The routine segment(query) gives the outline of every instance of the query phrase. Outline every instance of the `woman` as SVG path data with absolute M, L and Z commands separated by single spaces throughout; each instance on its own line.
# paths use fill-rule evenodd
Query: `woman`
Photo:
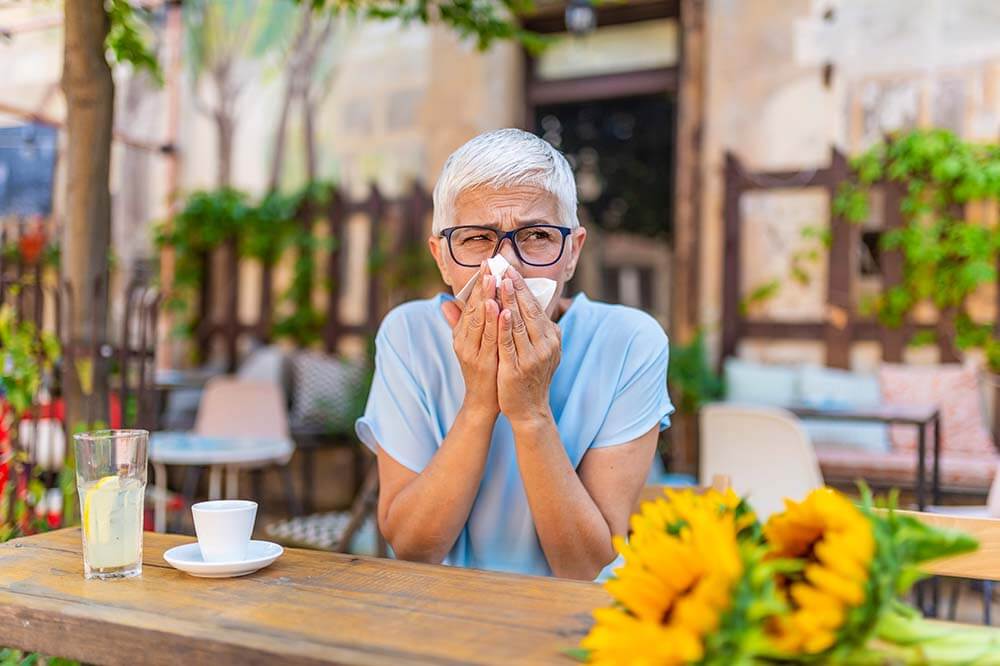
M 477 277 L 466 303 L 444 294 L 400 306 L 387 314 L 376 337 L 376 371 L 365 414 L 357 423 L 358 436 L 377 454 L 380 485 L 378 524 L 397 557 L 407 560 L 591 580 L 615 558 L 611 537 L 626 534 L 629 515 L 648 474 L 659 432 L 667 427 L 672 409 L 666 390 L 668 340 L 658 322 L 639 310 L 590 301 L 581 293 L 571 300 L 559 297 L 573 275 L 587 235 L 578 223 L 575 181 L 567 160 L 544 140 L 520 130 L 504 129 L 477 136 L 450 155 L 434 191 L 433 233 L 427 242 L 445 283 L 457 294 Z M 523 279 L 535 277 L 555 280 L 555 297 L 547 304 L 539 303 Z M 510 263 L 499 287 L 484 262 L 499 254 Z

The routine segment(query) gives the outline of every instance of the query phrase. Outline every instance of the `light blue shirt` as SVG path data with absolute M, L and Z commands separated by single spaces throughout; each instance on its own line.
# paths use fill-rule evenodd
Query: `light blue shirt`
M 673 409 L 667 393 L 668 340 L 660 324 L 648 314 L 630 307 L 594 302 L 579 293 L 558 323 L 562 331 L 562 357 L 551 384 L 550 406 L 568 458 L 576 469 L 589 449 L 628 443 L 654 428 L 667 429 Z M 410 302 L 397 307 L 386 316 L 376 337 L 375 374 L 364 416 L 355 423 L 358 437 L 373 450 L 378 446 L 400 464 L 419 474 L 428 464 L 449 431 L 462 404 L 465 391 L 463 375 L 452 345 L 452 332 L 439 307 L 450 295 L 440 294 L 435 298 Z M 502 413 L 495 424 L 484 474 L 467 523 L 444 563 L 466 567 L 541 575 L 552 575 L 539 542 L 516 460 L 515 445 L 510 423 Z

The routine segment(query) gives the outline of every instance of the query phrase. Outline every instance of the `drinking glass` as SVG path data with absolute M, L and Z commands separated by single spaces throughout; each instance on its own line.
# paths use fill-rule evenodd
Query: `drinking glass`
M 149 433 L 144 430 L 105 430 L 74 435 L 77 484 L 80 499 L 84 564 L 84 576 L 88 579 L 112 579 L 141 576 L 142 551 L 143 504 L 147 479 L 147 458 Z

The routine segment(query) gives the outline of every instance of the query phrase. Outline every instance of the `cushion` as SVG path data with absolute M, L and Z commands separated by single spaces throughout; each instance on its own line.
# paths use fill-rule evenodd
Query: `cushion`
M 352 517 L 350 511 L 340 511 L 302 516 L 268 525 L 265 529 L 267 535 L 286 545 L 299 548 L 307 548 L 325 550 L 332 550 L 337 547 Z M 376 541 L 377 537 L 374 516 L 368 516 L 353 536 L 348 551 L 354 554 L 376 555 L 377 549 Z
M 290 422 L 293 430 L 335 434 L 352 433 L 355 419 L 361 415 L 367 395 L 366 371 L 362 366 L 336 357 L 315 352 L 301 351 L 292 356 L 293 395 Z
M 856 449 L 838 446 L 828 446 L 820 444 L 815 449 L 825 482 L 832 485 L 853 485 L 856 480 L 863 479 L 873 486 L 883 488 L 890 487 L 913 488 L 915 484 L 917 463 L 915 452 L 894 450 L 884 454 L 874 454 Z M 942 456 L 940 462 L 940 478 L 942 491 L 950 492 L 970 492 L 986 494 L 993 480 L 1000 458 L 995 452 L 988 457 L 963 455 Z M 926 487 L 929 499 L 932 476 L 932 456 L 927 454 Z
M 768 365 L 729 357 L 724 364 L 724 374 L 726 389 L 726 401 L 751 405 L 761 405 L 781 407 L 790 407 L 798 402 L 799 371 L 795 366 Z
M 997 453 L 991 436 L 984 424 L 983 408 L 980 396 L 978 371 L 974 366 L 955 364 L 916 366 L 884 363 L 879 372 L 884 404 L 893 405 L 937 404 L 941 412 L 941 446 L 943 461 L 956 454 L 989 459 Z M 912 426 L 894 426 L 891 433 L 892 445 L 895 450 L 913 452 L 917 447 L 917 434 Z M 928 451 L 933 441 L 928 437 Z
M 873 374 L 866 374 L 813 366 L 804 366 L 800 373 L 799 382 L 801 402 L 810 406 L 821 408 L 825 407 L 856 408 L 877 407 L 881 402 L 881 392 L 877 376 Z M 813 419 L 805 419 L 802 424 L 813 442 L 829 443 L 857 448 L 874 453 L 887 453 L 891 447 L 888 427 L 884 424 Z

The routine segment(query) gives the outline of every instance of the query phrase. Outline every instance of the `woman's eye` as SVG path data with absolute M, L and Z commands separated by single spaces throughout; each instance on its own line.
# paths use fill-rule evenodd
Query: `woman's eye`
M 530 234 L 530 240 L 547 240 L 551 238 L 551 234 L 549 232 L 542 230 L 533 230 Z
M 490 240 L 487 236 L 483 235 L 478 235 L 470 237 L 465 238 L 461 241 L 464 243 L 489 241 Z

